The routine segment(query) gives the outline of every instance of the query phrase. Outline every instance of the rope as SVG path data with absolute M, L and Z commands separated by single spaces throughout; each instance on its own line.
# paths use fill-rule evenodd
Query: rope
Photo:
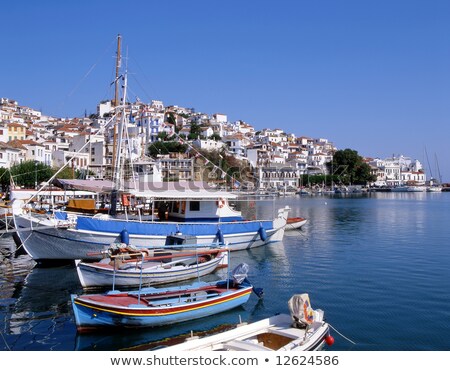
M 3 337 L 3 332 L 0 331 L 0 334 L 5 344 L 8 351 L 11 351 L 11 349 L 8 344 L 4 336 Z
M 88 70 L 85 74 L 77 83 L 72 89 L 69 93 L 66 98 L 70 98 L 83 82 L 90 74 L 98 64 L 100 61 L 109 50 L 114 43 L 115 43 L 115 38 L 105 49 L 97 59 L 95 62 Z M 64 105 L 65 101 L 66 100 L 64 100 L 61 105 L 62 106 Z
M 330 328 L 332 328 L 335 332 L 346 340 L 353 344 L 354 345 L 356 345 L 356 343 L 350 339 L 345 336 L 336 329 L 330 324 L 328 324 Z

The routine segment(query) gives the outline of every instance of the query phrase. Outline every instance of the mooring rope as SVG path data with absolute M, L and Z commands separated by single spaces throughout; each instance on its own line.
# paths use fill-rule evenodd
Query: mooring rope
M 11 351 L 11 349 L 8 344 L 4 336 L 3 337 L 3 333 L 4 332 L 0 331 L 0 334 L 5 344 L 8 351 Z
M 356 343 L 350 339 L 345 336 L 336 329 L 330 324 L 329 323 L 329 327 L 333 329 L 335 332 L 348 341 L 354 345 L 356 345 Z

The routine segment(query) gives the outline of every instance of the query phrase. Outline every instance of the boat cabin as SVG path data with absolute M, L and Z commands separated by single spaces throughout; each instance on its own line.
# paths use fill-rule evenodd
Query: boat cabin
M 158 217 L 163 220 L 178 221 L 201 221 L 205 222 L 230 221 L 241 221 L 243 220 L 241 212 L 232 209 L 227 201 L 227 200 L 221 198 L 216 200 L 200 200 L 200 199 L 161 201 L 158 202 Z

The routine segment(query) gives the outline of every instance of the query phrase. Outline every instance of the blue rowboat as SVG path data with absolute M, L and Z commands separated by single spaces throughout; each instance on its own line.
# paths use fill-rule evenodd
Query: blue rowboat
M 207 283 L 199 282 L 192 285 L 155 289 L 157 288 L 146 288 L 136 291 L 112 291 L 102 294 L 71 295 L 71 299 L 78 333 L 101 328 L 136 328 L 161 326 L 200 318 L 226 311 L 244 304 L 247 302 L 254 287 L 247 281 L 246 274 L 238 279 L 231 279 Z

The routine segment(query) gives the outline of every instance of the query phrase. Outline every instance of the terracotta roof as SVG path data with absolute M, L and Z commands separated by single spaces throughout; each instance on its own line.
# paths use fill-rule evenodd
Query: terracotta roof
M 27 148 L 23 146 L 39 146 L 43 147 L 45 146 L 35 141 L 29 139 L 25 140 L 20 140 L 16 139 L 9 142 L 7 142 L 13 146 L 13 147 L 25 149 Z
M 0 142 L 0 149 L 5 149 L 16 150 L 20 151 L 22 149 L 14 147 L 9 144 L 10 143 Z M 25 149 L 24 147 L 23 149 Z
M 10 123 L 6 125 L 9 127 L 19 127 L 24 128 L 26 127 L 22 125 L 17 123 Z

